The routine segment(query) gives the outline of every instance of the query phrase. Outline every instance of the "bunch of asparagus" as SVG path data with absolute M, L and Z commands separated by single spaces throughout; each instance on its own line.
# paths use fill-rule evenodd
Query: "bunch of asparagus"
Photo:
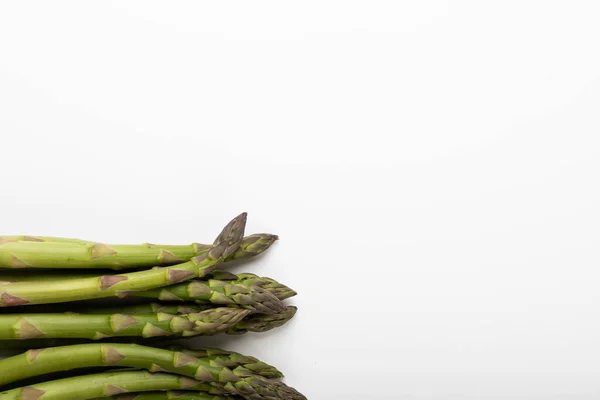
M 283 374 L 275 368 L 255 358 L 219 349 L 190 349 L 188 338 L 206 335 L 263 332 L 283 325 L 295 316 L 296 308 L 284 305 L 284 300 L 296 295 L 292 289 L 272 279 L 248 273 L 234 275 L 220 269 L 226 261 L 250 258 L 266 251 L 278 238 L 274 234 L 256 234 L 244 237 L 246 216 L 245 212 L 227 224 L 212 245 L 196 243 L 185 246 L 145 244 L 139 245 L 110 245 L 76 239 L 32 236 L 0 236 L 0 348 L 26 350 L 26 352 L 0 361 L 0 400 L 170 399 L 221 400 L 246 399 L 250 400 L 305 399 L 301 394 L 281 381 Z

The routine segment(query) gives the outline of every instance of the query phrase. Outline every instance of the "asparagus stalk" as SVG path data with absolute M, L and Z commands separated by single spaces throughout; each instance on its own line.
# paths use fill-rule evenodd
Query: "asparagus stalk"
M 271 278 L 258 276 L 250 273 L 237 274 L 233 274 L 226 271 L 214 271 L 205 275 L 201 281 L 204 286 L 206 282 L 212 280 L 225 281 L 229 284 L 242 286 L 250 291 L 255 288 L 259 288 L 272 294 L 280 300 L 284 300 L 292 297 L 297 294 L 294 290 L 282 284 Z M 26 273 L 0 269 L 0 283 L 33 282 L 39 282 L 54 281 L 62 279 L 78 279 L 98 276 L 93 270 L 89 271 L 77 271 L 77 273 L 59 274 L 39 274 L 39 272 L 32 270 Z M 166 293 L 161 295 L 165 300 L 190 300 L 194 299 L 193 293 L 198 292 L 192 288 L 196 285 L 195 280 L 186 283 L 192 287 L 182 285 L 172 285 L 164 288 L 173 294 L 173 297 Z M 162 298 L 158 290 L 153 290 L 134 294 L 139 297 Z M 203 294 L 205 298 L 210 298 L 210 296 Z
M 238 250 L 241 244 L 246 221 L 246 213 L 242 213 L 228 224 L 217 238 L 214 245 L 207 253 L 193 258 L 188 262 L 169 267 L 159 268 L 131 273 L 70 280 L 50 281 L 41 286 L 35 282 L 0 283 L 0 307 L 55 303 L 116 296 L 123 297 L 133 291 L 147 290 L 181 282 L 200 277 L 216 268 L 218 264 L 230 257 Z
M 88 344 L 65 346 L 44 349 L 30 350 L 22 354 L 0 360 L 0 368 L 3 372 L 0 378 L 0 385 L 51 373 L 83 368 L 100 367 L 123 367 L 144 369 L 153 372 L 168 372 L 210 382 L 218 381 L 220 375 L 230 373 L 227 365 L 216 365 L 213 359 L 203 356 L 201 351 L 193 351 L 176 348 L 169 350 L 133 344 L 103 343 L 105 344 Z M 231 355 L 226 358 L 227 352 L 223 351 L 224 357 L 229 360 L 224 362 L 230 365 L 234 365 L 239 370 L 231 373 L 237 374 L 240 370 L 242 376 L 246 376 L 244 364 L 236 363 L 231 360 Z M 253 361 L 244 357 L 242 361 Z
M 77 279 L 93 277 L 100 275 L 100 271 L 104 274 L 114 274 L 109 268 L 107 272 L 99 268 L 89 269 L 67 269 L 63 265 L 56 269 L 44 269 L 42 270 L 34 268 L 18 269 L 8 269 L 0 267 L 0 281 L 11 283 L 19 282 L 46 281 L 51 281 L 67 279 Z M 258 233 L 244 237 L 238 250 L 227 258 L 227 261 L 249 258 L 265 252 L 278 238 L 276 234 Z M 0 252 L 2 247 L 2 238 L 8 237 L 0 237 Z M 130 268 L 140 268 L 140 266 L 133 266 Z M 77 240 L 75 239 L 63 239 L 66 240 Z M 156 266 L 157 262 L 151 265 Z
M 117 270 L 140 267 L 151 267 L 157 265 L 172 265 L 188 261 L 193 257 L 203 254 L 209 251 L 212 246 L 198 243 L 187 245 L 159 245 L 151 244 L 129 245 L 111 245 L 100 243 L 51 242 L 40 239 L 35 241 L 27 240 L 12 240 L 0 239 L 0 268 L 104 268 Z
M 167 287 L 134 293 L 133 295 L 137 297 L 153 298 L 165 301 L 195 301 L 201 304 L 213 304 L 233 306 L 240 306 L 255 312 L 267 314 L 276 314 L 281 312 L 285 309 L 285 305 L 273 294 L 257 286 L 253 286 L 238 284 L 234 281 L 225 281 L 213 279 L 205 280 L 193 280 L 185 283 L 173 285 Z
M 191 350 L 178 346 L 172 346 L 167 349 L 171 351 L 176 351 L 196 357 L 208 362 L 211 366 L 224 367 L 234 370 L 241 375 L 246 370 L 269 379 L 278 379 L 283 378 L 283 374 L 274 367 L 255 358 L 237 353 L 215 348 L 196 350 Z M 39 375 L 5 384 L 0 384 L 0 391 L 4 391 L 15 388 L 32 385 L 52 380 L 104 372 L 116 372 L 130 370 L 139 370 L 138 368 L 128 367 L 118 367 L 110 366 L 78 368 L 71 370 L 64 370 L 64 366 L 56 371 Z
M 30 314 L 53 313 L 105 314 L 113 314 L 117 313 L 128 314 L 154 314 L 160 312 L 177 315 L 195 313 L 218 307 L 218 305 L 206 304 L 199 304 L 187 302 L 144 302 L 145 299 L 139 298 L 142 302 L 131 302 L 132 299 L 122 299 L 114 298 L 107 302 L 92 300 L 88 301 L 38 305 L 18 307 L 5 307 L 0 310 L 2 314 Z
M 212 335 L 228 330 L 248 315 L 251 311 L 237 308 L 221 307 L 185 315 L 175 315 L 164 313 L 131 315 L 123 314 L 77 314 L 73 313 L 51 314 L 8 314 L 0 315 L 0 340 L 47 338 L 51 339 L 62 338 L 76 338 L 96 340 L 116 336 L 129 337 L 136 336 L 146 338 L 165 336 L 181 336 Z
M 282 326 L 292 319 L 297 312 L 297 308 L 293 306 L 289 306 L 282 313 L 274 315 L 264 314 L 257 314 L 251 315 L 236 323 L 223 333 L 234 335 L 244 334 L 248 332 L 265 332 Z M 28 339 L 11 340 L 10 337 L 15 337 L 15 331 L 9 327 L 5 327 L 0 334 L 6 339 L 0 339 L 0 349 L 20 349 L 39 348 L 86 343 L 95 339 L 89 339 L 90 332 L 83 332 L 84 338 L 68 338 L 64 337 L 56 339 L 50 338 L 46 335 Z M 132 342 L 136 343 L 142 340 L 143 336 L 136 335 L 136 337 L 127 337 L 126 342 Z M 178 337 L 171 335 L 172 336 L 144 338 L 143 342 L 154 339 L 159 340 L 163 342 L 170 337 Z M 207 327 L 207 333 L 200 333 L 204 335 L 210 334 L 211 322 L 208 318 L 208 324 L 203 326 Z M 189 314 L 188 317 L 193 322 L 197 322 L 195 315 L 199 314 Z M 112 336 L 111 341 L 120 341 L 122 337 Z M 248 314 L 249 310 L 238 309 L 240 313 L 244 312 Z M 224 310 L 236 310 L 236 308 L 227 308 Z M 97 338 L 101 338 L 103 336 L 98 334 Z
M 137 304 L 108 307 L 77 307 L 77 312 L 88 314 L 107 314 L 120 313 L 118 312 L 129 314 L 150 314 L 159 313 L 176 314 L 174 315 L 197 313 L 213 308 L 213 305 L 203 305 L 192 303 L 162 303 L 152 302 L 154 303 Z
M 110 396 L 132 392 L 171 390 L 193 390 L 208 391 L 212 390 L 212 385 L 183 376 L 160 373 L 152 374 L 146 371 L 133 371 L 129 372 L 115 372 L 87 375 L 57 380 L 10 390 L 0 393 L 0 400 L 85 400 L 105 396 Z
M 175 303 L 153 302 L 151 303 L 129 304 L 125 303 L 109 304 L 69 303 L 42 305 L 22 307 L 9 307 L 2 310 L 7 314 L 71 313 L 88 314 L 149 314 L 164 313 L 178 315 L 192 314 L 216 308 L 219 306 L 208 304 L 199 304 L 187 302 Z
M 244 334 L 248 332 L 265 332 L 282 326 L 294 317 L 298 309 L 293 306 L 288 306 L 284 312 L 275 315 L 261 314 L 255 314 L 247 317 L 234 325 L 224 333 L 232 335 Z M 45 338 L 39 338 L 23 340 L 0 340 L 0 349 L 18 349 L 41 348 L 55 346 L 68 345 L 86 343 L 92 339 L 69 339 L 65 338 L 59 339 L 48 339 L 46 335 Z M 136 342 L 142 338 L 138 337 L 131 337 L 123 340 L 130 342 Z M 15 335 L 8 327 L 6 335 Z M 120 337 L 116 337 L 110 341 L 119 341 Z M 228 310 L 235 310 L 235 308 L 225 308 Z M 160 337 L 156 337 L 151 339 L 163 339 Z M 247 310 L 239 310 L 247 313 Z M 191 317 L 196 314 L 190 314 Z M 146 341 L 150 339 L 143 340 Z
M 236 396 L 224 396 L 212 395 L 207 393 L 197 392 L 173 391 L 168 391 L 164 392 L 156 392 L 136 393 L 107 397 L 97 398 L 93 400 L 170 400 L 174 399 L 179 400 L 237 400 L 242 399 L 242 397 Z
M 37 242 L 56 242 L 61 243 L 84 244 L 92 244 L 96 242 L 91 241 L 73 238 L 67 238 L 47 236 L 16 235 L 14 236 L 0 236 L 0 242 L 12 242 L 16 241 Z
M 167 351 L 178 352 L 197 358 L 211 366 L 220 368 L 224 367 L 234 370 L 242 376 L 250 373 L 264 377 L 268 379 L 280 379 L 285 376 L 275 367 L 253 357 L 230 351 L 214 348 L 210 348 L 191 350 L 179 345 L 173 346 L 166 347 Z M 76 368 L 77 373 L 71 376 L 82 375 L 83 370 L 92 372 L 85 372 L 85 374 L 98 372 L 109 372 L 107 371 L 97 371 L 101 369 L 115 369 L 114 365 L 94 366 L 86 358 L 85 363 L 86 367 L 81 367 L 79 363 L 74 367 L 69 367 L 69 364 L 51 364 L 45 365 L 44 369 L 36 371 L 36 375 L 27 379 L 32 380 L 37 378 L 37 382 L 42 382 L 39 378 L 40 376 L 57 375 L 57 378 L 71 368 Z M 77 349 L 77 346 L 85 345 L 92 346 L 112 346 L 115 342 L 107 342 L 106 344 L 94 343 L 80 344 L 78 345 L 68 344 L 59 343 L 55 346 L 48 346 L 66 350 L 64 351 L 56 351 L 56 353 L 65 353 L 60 357 L 64 356 L 67 360 L 74 356 L 66 351 L 72 348 Z M 16 377 L 18 382 L 23 382 L 23 378 L 22 372 L 11 378 L 8 373 L 5 377 L 0 376 L 0 387 L 6 387 L 5 381 L 15 382 Z M 18 364 L 22 362 L 23 354 L 10 358 L 14 361 L 0 360 L 0 371 L 4 368 L 9 368 L 10 363 Z M 149 347 L 149 351 L 162 348 L 160 347 Z M 45 347 L 32 346 L 32 348 L 38 349 L 42 349 Z M 124 343 L 123 346 L 133 346 L 129 343 Z M 27 349 L 34 353 L 41 350 L 35 350 Z M 142 345 L 146 346 L 148 345 L 145 341 Z M 45 378 L 43 381 L 50 380 Z M 12 386 L 18 387 L 23 385 Z M 58 365 L 58 369 L 54 367 Z
M 146 243 L 138 245 L 111 245 L 83 240 L 37 236 L 2 236 L 0 240 L 0 268 L 102 268 L 119 270 L 129 268 L 175 265 L 189 260 L 194 257 L 207 253 L 212 247 L 211 245 L 196 243 L 188 245 L 159 245 Z M 237 254 L 232 255 L 232 259 L 246 258 L 265 251 L 278 236 L 267 234 L 257 234 L 247 238 L 246 243 Z
M 26 379 L 17 381 L 4 385 L 0 385 L 0 392 L 2 392 L 27 386 L 35 385 L 37 384 L 55 380 L 86 375 L 110 372 L 122 372 L 140 370 L 132 368 L 122 368 L 100 367 L 93 367 L 91 368 L 86 368 L 68 371 L 63 371 L 42 375 L 36 376 Z
M 66 371 L 74 369 L 104 366 L 141 368 L 153 372 L 165 372 L 177 374 L 210 384 L 213 393 L 232 393 L 255 399 L 277 397 L 277 393 L 292 393 L 294 390 L 284 385 L 276 385 L 266 378 L 256 375 L 241 365 L 232 370 L 209 359 L 195 357 L 186 353 L 130 344 L 106 343 L 108 344 L 86 344 L 34 350 L 0 361 L 0 370 L 4 372 L 0 378 L 0 384 L 5 384 L 58 371 Z M 206 390 L 208 386 L 203 386 L 201 390 Z M 299 399 L 303 397 L 292 397 Z

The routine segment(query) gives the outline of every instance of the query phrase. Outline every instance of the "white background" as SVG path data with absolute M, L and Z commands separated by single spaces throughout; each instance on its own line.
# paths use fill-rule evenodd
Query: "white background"
M 0 226 L 2 233 L 71 236 L 110 242 L 210 242 L 226 222 L 241 211 L 249 211 L 248 232 L 266 231 L 281 234 L 281 240 L 269 253 L 242 269 L 276 278 L 298 289 L 299 315 L 290 325 L 269 334 L 230 338 L 222 345 L 255 355 L 280 367 L 310 399 L 594 399 L 600 397 L 600 254 L 599 174 L 600 168 L 600 4 L 594 1 L 302 2 L 13 1 L 0 3 Z

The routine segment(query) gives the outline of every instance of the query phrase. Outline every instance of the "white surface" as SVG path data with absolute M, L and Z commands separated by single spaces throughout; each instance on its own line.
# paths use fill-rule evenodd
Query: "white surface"
M 229 339 L 226 345 L 274 362 L 311 399 L 592 399 L 600 396 L 599 241 L 600 68 L 598 3 L 593 1 L 423 2 L 100 2 L 48 2 L 1 2 L 0 7 L 0 116 L 2 189 L 0 194 L 1 232 L 72 236 L 115 242 L 172 242 L 209 241 L 231 217 L 242 211 L 249 211 L 248 232 L 275 231 L 283 238 L 269 254 L 244 268 L 289 283 L 301 293 L 291 302 L 301 307 L 297 318 L 285 328 L 265 335 Z

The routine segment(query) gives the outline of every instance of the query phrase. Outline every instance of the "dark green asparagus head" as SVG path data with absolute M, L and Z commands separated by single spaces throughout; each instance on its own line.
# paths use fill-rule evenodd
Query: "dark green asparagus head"
M 233 281 L 237 285 L 242 285 L 250 288 L 257 287 L 272 294 L 280 300 L 284 300 L 296 296 L 298 292 L 286 286 L 271 278 L 265 277 L 261 277 L 255 274 L 249 273 L 242 273 L 237 275 L 226 271 L 215 270 L 205 275 L 203 279 L 212 279 L 220 281 Z
M 280 381 L 269 380 L 260 376 L 255 375 L 244 378 L 244 381 L 257 391 L 257 393 L 265 399 L 299 400 L 307 400 L 306 397 L 293 388 Z
M 233 329 L 234 326 L 240 322 L 252 312 L 249 310 L 240 308 L 220 307 L 212 308 L 198 313 L 188 314 L 187 316 L 189 320 L 196 323 L 196 326 L 194 330 L 197 334 L 214 334 L 227 331 L 229 329 Z
M 207 253 L 197 256 L 192 259 L 193 262 L 199 265 L 206 261 L 207 259 L 213 261 L 214 264 L 211 268 L 206 269 L 205 273 L 214 268 L 216 264 L 221 262 L 232 256 L 240 246 L 242 242 L 247 218 L 247 213 L 242 213 L 227 224 L 216 239 L 212 247 Z
M 208 359 L 211 366 L 220 367 L 225 367 L 233 370 L 239 376 L 244 376 L 259 375 L 269 379 L 277 379 L 285 377 L 282 373 L 274 367 L 255 358 L 238 353 L 216 348 L 207 348 L 191 350 L 178 346 L 169 346 L 168 350 L 179 352 L 198 358 Z
M 279 396 L 283 399 L 296 400 L 308 400 L 305 396 L 292 387 L 285 384 L 283 382 L 273 381 L 273 385 L 277 388 L 277 392 Z
M 252 257 L 262 253 L 268 249 L 277 239 L 278 241 L 278 236 L 271 234 L 262 233 L 260 234 L 255 234 L 244 237 L 238 249 L 231 255 L 230 260 L 237 259 L 244 259 Z
M 265 332 L 284 325 L 294 317 L 297 311 L 297 307 L 293 306 L 288 306 L 284 311 L 278 314 L 259 314 L 251 315 L 247 317 L 228 330 L 227 333 L 232 335 L 243 334 L 249 332 Z
M 231 355 L 231 360 L 239 365 L 239 367 L 232 363 L 231 368 L 236 369 L 239 374 L 243 368 L 248 374 L 245 376 L 255 375 L 259 375 L 269 379 L 279 379 L 284 377 L 283 373 L 274 367 L 268 364 L 255 359 L 256 358 L 239 355 L 237 352 Z M 227 359 L 223 356 L 214 357 L 213 363 L 218 366 L 227 362 Z
M 276 296 L 278 299 L 283 300 L 293 297 L 297 295 L 297 292 L 290 288 L 284 285 L 280 285 L 280 287 L 274 288 L 263 288 L 266 290 Z
M 257 286 L 275 295 L 278 299 L 283 300 L 297 295 L 297 292 L 290 288 L 271 278 L 265 277 L 260 277 L 254 274 L 248 273 L 237 274 L 237 280 L 242 283 L 248 285 Z
M 233 302 L 238 305 L 257 313 L 272 314 L 277 314 L 285 310 L 285 304 L 273 294 L 259 287 L 249 287 L 232 283 L 227 283 L 224 281 L 211 280 L 210 283 L 224 284 L 222 288 L 228 300 Z

